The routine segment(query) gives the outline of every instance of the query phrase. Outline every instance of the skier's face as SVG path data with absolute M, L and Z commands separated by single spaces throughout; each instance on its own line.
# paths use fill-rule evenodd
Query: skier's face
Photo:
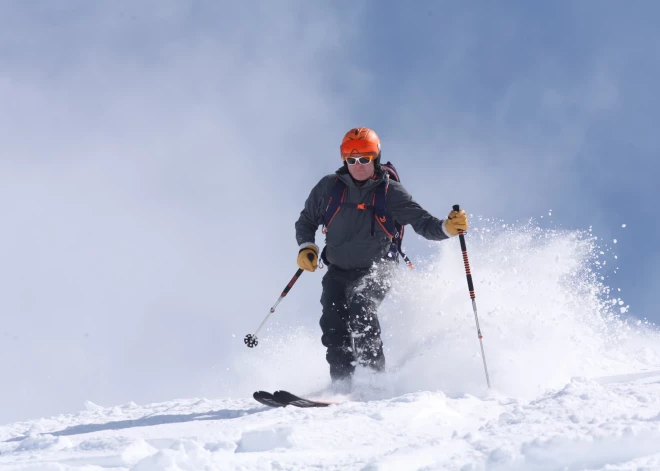
M 355 180 L 359 181 L 363 181 L 367 180 L 373 176 L 374 174 L 375 165 L 373 159 L 369 163 L 365 164 L 356 163 L 356 164 L 347 166 L 350 174 Z

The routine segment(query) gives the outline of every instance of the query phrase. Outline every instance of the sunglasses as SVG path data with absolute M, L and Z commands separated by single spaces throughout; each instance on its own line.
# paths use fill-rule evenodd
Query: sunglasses
M 373 160 L 371 157 L 365 157 L 362 156 L 358 157 L 350 157 L 345 160 L 345 162 L 349 165 L 354 165 L 358 163 L 363 165 L 367 164 Z
M 362 165 L 365 165 L 377 158 L 377 154 L 366 154 L 360 155 L 352 154 L 343 154 L 342 156 L 344 161 L 349 165 L 355 165 L 358 163 Z

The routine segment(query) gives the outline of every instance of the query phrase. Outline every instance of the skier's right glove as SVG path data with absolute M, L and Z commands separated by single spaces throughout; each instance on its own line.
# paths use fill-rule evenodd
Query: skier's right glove
M 297 259 L 297 263 L 300 268 L 307 271 L 314 272 L 318 267 L 318 248 L 315 244 L 310 244 L 300 249 Z M 311 253 L 312 257 L 309 256 Z

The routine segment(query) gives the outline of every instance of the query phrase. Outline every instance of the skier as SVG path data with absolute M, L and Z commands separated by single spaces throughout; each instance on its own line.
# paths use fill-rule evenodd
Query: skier
M 333 174 L 323 177 L 313 188 L 295 225 L 297 242 L 299 246 L 297 263 L 300 268 L 312 272 L 318 268 L 319 248 L 315 243 L 316 230 L 321 225 L 326 236 L 326 245 L 320 256 L 328 269 L 322 280 L 321 315 L 322 344 L 327 348 L 326 359 L 330 367 L 330 375 L 334 386 L 339 390 L 350 388 L 350 380 L 358 363 L 377 372 L 384 371 L 385 359 L 377 310 L 390 288 L 392 271 L 398 260 L 397 245 L 392 240 L 401 234 L 392 234 L 387 223 L 388 218 L 402 225 L 411 224 L 416 233 L 427 239 L 439 241 L 459 234 L 459 230 L 468 230 L 467 216 L 464 210 L 452 211 L 445 221 L 435 218 L 414 201 L 411 196 L 401 184 L 391 179 L 381 164 L 381 144 L 376 132 L 368 128 L 354 128 L 347 132 L 340 147 L 340 154 L 343 165 Z M 383 201 L 379 206 L 377 201 L 380 196 Z

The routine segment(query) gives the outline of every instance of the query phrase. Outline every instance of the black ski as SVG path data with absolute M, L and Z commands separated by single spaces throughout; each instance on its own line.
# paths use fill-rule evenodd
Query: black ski
M 276 391 L 272 394 L 264 391 L 258 391 L 253 394 L 254 399 L 263 404 L 272 407 L 285 407 L 289 405 L 302 408 L 313 408 L 326 407 L 330 405 L 339 404 L 335 402 L 328 402 L 312 400 L 297 396 L 287 391 Z
M 253 393 L 253 398 L 258 402 L 264 405 L 271 407 L 284 407 L 288 404 L 283 404 L 278 402 L 274 397 L 274 395 L 268 392 L 264 391 L 257 391 Z
M 275 391 L 273 395 L 276 401 L 281 404 L 292 405 L 297 407 L 306 408 L 326 407 L 337 403 L 319 401 L 302 398 L 291 393 L 287 391 Z

